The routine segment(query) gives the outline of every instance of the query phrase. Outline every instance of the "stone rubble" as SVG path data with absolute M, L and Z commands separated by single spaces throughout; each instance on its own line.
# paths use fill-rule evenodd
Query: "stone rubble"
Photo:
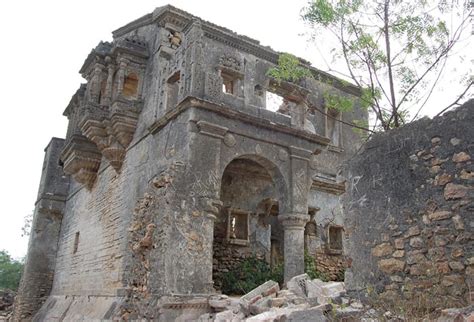
M 243 296 L 237 301 L 225 295 L 215 296 L 209 300 L 209 304 L 216 313 L 205 314 L 200 317 L 199 321 L 203 322 L 218 321 L 305 321 L 311 320 L 318 321 L 324 321 L 328 320 L 325 315 L 336 307 L 334 303 L 349 303 L 349 300 L 344 301 L 340 298 L 345 296 L 344 282 L 323 282 L 317 279 L 311 280 L 306 273 L 295 277 L 288 281 L 285 289 L 280 290 L 279 283 L 272 281 L 268 281 Z M 353 314 L 361 312 L 361 309 L 351 308 L 350 313 Z M 340 315 L 347 315 L 345 311 L 335 312 Z
M 347 295 L 343 282 L 324 282 L 318 279 L 311 280 L 306 273 L 295 277 L 288 281 L 284 289 L 280 289 L 279 284 L 273 281 L 268 281 L 239 298 L 225 295 L 214 295 L 209 300 L 209 305 L 214 312 L 200 315 L 198 322 L 237 321 L 257 322 L 318 321 L 355 321 L 374 322 L 382 320 L 389 321 L 405 321 L 406 317 L 400 316 L 389 311 L 376 310 L 364 301 L 359 300 Z M 441 322 L 461 322 L 474 321 L 474 305 L 463 308 L 452 308 L 439 311 L 435 320 L 431 317 L 423 320 Z
M 0 321 L 4 321 L 2 320 L 8 321 L 10 318 L 12 314 L 13 309 L 13 305 L 16 293 L 10 290 L 6 289 L 4 290 L 0 290 Z

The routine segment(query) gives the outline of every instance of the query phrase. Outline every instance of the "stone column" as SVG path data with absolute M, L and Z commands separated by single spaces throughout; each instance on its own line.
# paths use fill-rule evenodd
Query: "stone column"
M 115 66 L 112 62 L 111 58 L 107 56 L 106 60 L 107 66 L 107 78 L 105 91 L 104 98 L 104 104 L 109 105 L 111 102 L 113 87 L 113 77 L 115 70 Z
M 203 238 L 203 250 L 196 257 L 202 265 L 194 268 L 195 272 L 195 276 L 200 277 L 194 283 L 194 289 L 201 289 L 205 293 L 213 292 L 213 251 L 214 229 L 214 222 L 219 211 L 219 205 L 223 204 L 219 201 L 220 185 L 221 179 L 219 175 L 221 146 L 222 141 L 228 129 L 224 127 L 206 121 L 196 120 L 196 133 L 190 146 L 191 162 L 192 173 L 189 177 L 194 188 L 190 193 L 194 193 L 198 202 L 197 208 L 204 216 L 203 223 L 196 222 L 195 227 L 206 227 L 199 232 Z
M 52 288 L 60 230 L 69 182 L 69 177 L 64 174 L 59 163 L 59 156 L 64 144 L 64 139 L 53 138 L 45 151 L 45 159 L 33 220 L 28 247 L 28 251 L 18 294 L 15 300 L 13 320 L 18 321 L 30 320 L 35 314 L 49 295 Z
M 99 63 L 94 64 L 94 69 L 92 73 L 92 76 L 89 83 L 89 96 L 91 101 L 95 103 L 100 103 L 99 101 L 101 89 L 102 76 L 102 72 L 105 67 L 105 66 Z
M 304 273 L 304 227 L 309 219 L 309 215 L 303 214 L 285 214 L 278 217 L 283 227 L 284 233 L 284 282 L 286 282 L 293 277 Z
M 117 95 L 121 95 L 122 94 L 125 78 L 125 72 L 129 62 L 128 60 L 124 58 L 120 58 L 119 63 L 119 67 L 117 75 Z
M 309 219 L 307 202 L 310 184 L 310 180 L 308 172 L 308 163 L 312 153 L 311 151 L 291 146 L 290 151 L 291 164 L 290 167 L 291 172 L 289 209 L 283 210 L 283 214 L 279 218 L 284 230 L 284 280 L 285 282 L 297 275 L 304 273 L 304 228 Z

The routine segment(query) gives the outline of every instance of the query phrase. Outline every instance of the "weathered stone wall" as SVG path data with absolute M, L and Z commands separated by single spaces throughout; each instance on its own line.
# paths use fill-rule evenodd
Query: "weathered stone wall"
M 346 249 L 353 265 L 346 275 L 347 287 L 351 290 L 372 289 L 389 297 L 403 296 L 408 299 L 416 299 L 417 303 L 424 300 L 426 305 L 459 305 L 469 300 L 473 288 L 474 258 L 473 230 L 474 226 L 474 165 L 472 159 L 474 155 L 474 101 L 472 100 L 454 110 L 433 119 L 423 119 L 398 129 L 374 136 L 357 156 L 348 162 L 347 174 L 350 179 L 348 193 L 344 196 Z
M 48 296 L 51 290 L 55 271 L 56 257 L 58 248 L 59 236 L 67 190 L 69 183 L 69 178 L 65 176 L 59 163 L 59 155 L 64 143 L 63 139 L 53 138 L 45 149 L 45 155 L 37 201 L 36 201 L 28 248 L 28 253 L 19 289 L 19 293 L 15 300 L 15 313 L 12 320 L 18 321 L 30 319 L 41 306 Z

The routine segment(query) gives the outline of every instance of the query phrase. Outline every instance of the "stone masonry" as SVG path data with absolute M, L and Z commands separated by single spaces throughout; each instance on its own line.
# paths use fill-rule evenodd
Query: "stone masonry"
M 474 99 L 453 110 L 433 119 L 423 119 L 396 130 L 374 136 L 359 154 L 347 164 L 347 170 L 350 183 L 344 199 L 345 213 L 346 251 L 353 265 L 346 274 L 346 286 L 350 291 L 372 290 L 391 300 L 407 299 L 415 305 L 439 308 L 469 304 L 473 297 L 474 251 L 473 233 L 474 223 L 474 125 Z
M 342 237 L 343 230 L 341 196 L 346 188 L 338 167 L 360 148 L 361 141 L 357 134 L 337 120 L 351 121 L 367 119 L 367 112 L 358 107 L 360 90 L 312 67 L 302 59 L 301 64 L 315 76 L 295 82 L 278 82 L 266 75 L 268 70 L 277 65 L 279 54 L 255 40 L 242 36 L 170 6 L 164 6 L 114 31 L 112 42 L 101 42 L 87 57 L 80 71 L 86 82 L 79 87 L 64 112 L 70 123 L 65 139 L 53 139 L 47 148 L 25 269 L 15 307 L 14 320 L 151 319 L 159 320 L 192 319 L 210 310 L 208 298 L 217 292 L 213 274 L 238 261 L 241 256 L 258 256 L 272 263 L 284 265 L 285 281 L 304 271 L 304 252 L 343 258 Z M 323 96 L 326 92 L 351 98 L 356 104 L 352 111 L 340 113 L 326 109 Z M 281 104 L 272 110 L 266 100 L 274 94 Z

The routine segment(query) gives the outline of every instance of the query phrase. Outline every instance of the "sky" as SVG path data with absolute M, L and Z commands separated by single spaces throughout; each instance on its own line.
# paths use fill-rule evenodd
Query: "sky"
M 236 1 L 208 0 L 174 0 L 164 1 L 138 0 L 134 1 L 108 0 L 55 1 L 51 0 L 0 1 L 0 28 L 3 42 L 0 52 L 0 61 L 2 74 L 0 78 L 1 116 L 0 136 L 2 140 L 0 167 L 0 250 L 5 249 L 15 258 L 21 258 L 26 254 L 28 239 L 20 236 L 25 216 L 32 213 L 34 208 L 44 155 L 44 149 L 52 137 L 65 137 L 67 120 L 62 114 L 70 99 L 83 80 L 78 72 L 89 52 L 101 41 L 112 41 L 112 31 L 168 3 L 207 20 L 258 40 L 264 45 L 269 46 L 278 51 L 289 52 L 312 62 L 313 66 L 326 69 L 319 53 L 326 46 L 322 42 L 318 48 L 308 43 L 308 36 L 303 34 L 308 30 L 300 18 L 300 9 L 306 5 L 307 0 L 278 1 L 272 0 L 240 0 Z M 434 115 L 447 104 L 435 104 L 425 109 L 424 114 Z M 446 100 L 446 94 L 440 94 L 438 102 Z

